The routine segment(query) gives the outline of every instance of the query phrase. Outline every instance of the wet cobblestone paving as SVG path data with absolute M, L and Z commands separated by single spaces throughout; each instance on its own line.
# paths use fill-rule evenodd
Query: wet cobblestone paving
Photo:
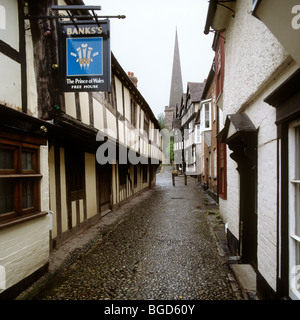
M 181 177 L 176 178 L 176 186 L 173 188 L 169 169 L 164 172 L 157 176 L 157 186 L 148 192 L 147 196 L 134 208 L 128 216 L 79 259 L 68 268 L 41 294 L 36 298 L 41 299 L 70 299 L 79 300 L 90 299 L 139 300 L 158 299 L 179 300 L 187 299 L 200 300 L 217 299 L 222 300 L 237 299 L 237 295 L 232 289 L 230 277 L 231 272 L 227 264 L 222 263 L 217 248 L 215 240 L 212 235 L 205 216 L 207 201 L 202 192 L 196 188 L 196 182 L 190 178 L 186 187 Z

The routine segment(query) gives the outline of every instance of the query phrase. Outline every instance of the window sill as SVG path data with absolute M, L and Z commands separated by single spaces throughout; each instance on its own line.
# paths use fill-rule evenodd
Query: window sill
M 18 224 L 24 222 L 40 217 L 44 216 L 48 214 L 48 212 L 44 211 L 43 212 L 35 213 L 20 217 L 5 221 L 0 222 L 0 230 L 10 226 Z
M 40 174 L 0 174 L 0 178 L 2 179 L 15 178 L 42 178 L 42 175 Z

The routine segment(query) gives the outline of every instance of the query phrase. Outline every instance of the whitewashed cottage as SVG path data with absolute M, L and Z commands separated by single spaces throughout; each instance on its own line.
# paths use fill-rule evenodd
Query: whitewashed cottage
M 256 274 L 258 295 L 263 298 L 283 298 L 300 299 L 299 271 L 300 257 L 300 200 L 299 176 L 300 160 L 300 138 L 299 35 L 299 9 L 296 1 L 264 1 L 240 0 L 229 2 L 224 6 L 218 1 L 214 0 L 210 2 L 205 31 L 214 30 L 218 36 L 221 31 L 225 38 L 225 66 L 223 104 L 223 121 L 225 127 L 222 133 L 222 141 L 227 144 L 227 200 L 220 201 L 220 212 L 228 225 L 227 234 L 228 242 L 233 255 L 241 256 L 241 263 L 251 265 Z

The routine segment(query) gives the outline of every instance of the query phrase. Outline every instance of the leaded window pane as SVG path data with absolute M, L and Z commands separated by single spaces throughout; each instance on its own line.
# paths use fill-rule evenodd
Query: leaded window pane
M 13 169 L 13 168 L 14 150 L 12 149 L 0 148 L 0 169 L 5 170 L 9 169 Z
M 33 153 L 31 152 L 24 152 L 23 150 L 22 155 L 22 169 L 25 170 L 33 170 Z
M 22 186 L 22 208 L 24 209 L 33 207 L 33 181 L 23 181 Z
M 0 183 L 0 214 L 2 214 L 15 211 L 14 210 L 14 182 L 12 181 L 6 180 L 2 180 L 1 178 Z

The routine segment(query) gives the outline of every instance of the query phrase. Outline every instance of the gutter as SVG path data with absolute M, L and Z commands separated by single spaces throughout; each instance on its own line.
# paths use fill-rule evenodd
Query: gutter
M 208 12 L 207 17 L 206 23 L 204 31 L 204 35 L 205 33 L 206 35 L 210 32 L 210 28 L 212 24 L 213 18 L 215 14 L 217 7 L 217 0 L 210 0 Z

